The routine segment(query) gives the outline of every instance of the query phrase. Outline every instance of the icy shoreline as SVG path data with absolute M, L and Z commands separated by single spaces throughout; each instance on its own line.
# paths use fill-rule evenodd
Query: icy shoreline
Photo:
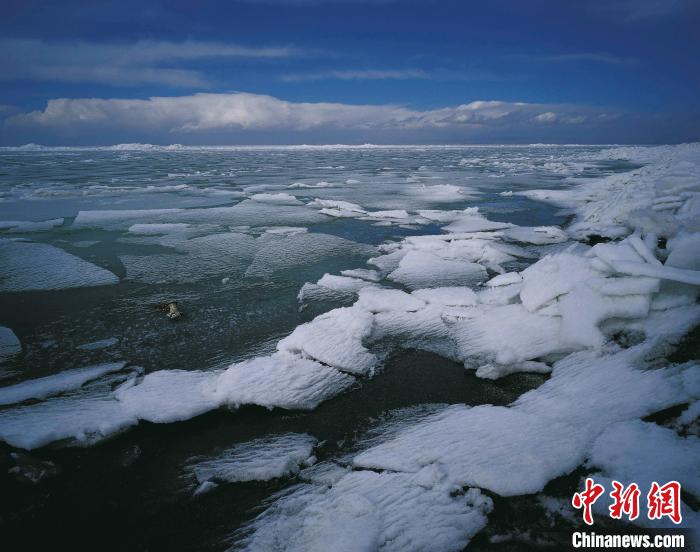
M 451 211 L 371 211 L 345 201 L 318 201 L 321 215 L 399 225 L 432 222 L 442 224 L 444 234 L 412 237 L 382 246 L 371 267 L 325 276 L 299 293 L 302 302 L 341 295 L 359 298 L 352 306 L 332 310 L 299 327 L 278 343 L 276 353 L 234 364 L 224 371 L 161 371 L 142 376 L 135 371 L 112 393 L 95 384 L 34 404 L 25 404 L 0 411 L 0 438 L 17 447 L 35 448 L 63 438 L 90 444 L 144 420 L 161 423 L 184 420 L 212 409 L 250 404 L 291 409 L 312 409 L 380 370 L 387 343 L 427 350 L 462 363 L 481 377 L 496 378 L 518 371 L 551 372 L 550 380 L 507 407 L 453 405 L 426 417 L 352 457 L 349 471 L 342 469 L 320 483 L 312 479 L 289 492 L 251 525 L 247 543 L 251 549 L 312 549 L 353 544 L 354 534 L 363 533 L 370 548 L 419 550 L 437 541 L 444 550 L 461 549 L 486 523 L 493 504 L 481 489 L 507 497 L 538 492 L 551 480 L 587 462 L 605 477 L 629 473 L 630 458 L 606 455 L 610 432 L 640 432 L 663 440 L 668 451 L 697 451 L 697 438 L 636 428 L 637 419 L 671 406 L 689 403 L 697 413 L 700 381 L 696 363 L 664 366 L 661 347 L 679 341 L 700 319 L 697 297 L 700 267 L 700 145 L 651 148 L 625 148 L 606 152 L 612 158 L 624 156 L 647 165 L 637 170 L 586 183 L 566 190 L 524 192 L 533 199 L 555 202 L 574 210 L 577 217 L 569 227 L 526 227 L 490 221 L 474 208 Z M 679 461 L 678 480 L 697 497 L 692 473 Z M 614 240 L 592 246 L 578 242 L 593 235 Z M 685 525 L 698 527 L 698 516 L 686 507 Z M 22 396 L 37 396 L 26 381 Z M 265 201 L 290 201 L 267 193 Z M 678 423 L 684 431 L 694 422 L 693 418 Z

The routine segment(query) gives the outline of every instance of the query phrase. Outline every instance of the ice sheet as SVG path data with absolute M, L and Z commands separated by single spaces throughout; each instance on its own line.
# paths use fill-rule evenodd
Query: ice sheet
M 75 389 L 80 387 L 85 383 L 112 372 L 123 370 L 125 362 L 115 362 L 68 370 L 49 376 L 24 381 L 14 385 L 0 387 L 0 405 L 8 405 L 25 401 L 29 399 L 41 399 Z
M 318 440 L 307 434 L 287 433 L 285 434 L 268 436 L 237 444 L 212 457 L 191 459 L 188 463 L 187 471 L 193 474 L 200 484 L 207 481 L 222 482 L 265 481 L 297 474 L 305 463 L 309 461 Z
M 248 529 L 250 534 L 243 541 L 244 549 L 252 551 L 289 551 L 310 552 L 332 550 L 349 552 L 375 550 L 389 551 L 462 550 L 474 534 L 486 525 L 488 513 L 493 509 L 492 501 L 477 489 L 470 489 L 463 493 L 453 493 L 440 470 L 430 469 L 420 474 L 376 473 L 368 471 L 348 473 L 330 487 L 305 484 L 294 487 L 275 502 L 273 506 L 252 522 Z
M 378 363 L 376 356 L 368 351 L 364 345 L 364 341 L 369 338 L 372 331 L 373 315 L 358 307 L 336 309 L 317 317 L 312 321 L 297 327 L 291 334 L 279 342 L 277 346 L 278 350 L 300 355 L 353 374 L 370 374 Z
M 58 290 L 63 289 L 117 284 L 120 280 L 114 273 L 48 244 L 14 240 L 0 238 L 0 292 L 14 292 L 40 290 Z
M 403 284 L 412 289 L 457 285 L 474 284 L 486 279 L 487 273 L 482 265 L 475 263 L 443 259 L 431 253 L 419 251 L 409 251 L 400 261 L 397 269 L 388 274 L 389 279 Z

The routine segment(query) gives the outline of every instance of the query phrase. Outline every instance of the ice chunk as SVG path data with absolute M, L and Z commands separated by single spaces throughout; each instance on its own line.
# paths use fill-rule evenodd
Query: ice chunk
M 106 374 L 122 370 L 125 366 L 125 362 L 117 362 L 96 365 L 64 371 L 53 375 L 24 381 L 17 384 L 0 388 L 0 405 L 7 405 L 22 402 L 29 399 L 41 399 L 78 388 L 87 382 L 98 378 Z
M 73 222 L 73 226 L 80 227 L 113 228 L 127 228 L 136 223 L 174 223 L 263 226 L 268 225 L 300 225 L 323 221 L 324 217 L 314 209 L 301 205 L 274 204 L 247 199 L 231 206 L 187 209 L 102 210 L 88 211 L 80 211 Z
M 112 337 L 80 345 L 76 348 L 83 350 L 89 351 L 98 350 L 110 347 L 117 344 L 120 340 L 116 337 Z
M 513 364 L 535 359 L 554 353 L 569 351 L 573 348 L 560 340 L 561 323 L 558 317 L 544 316 L 529 312 L 519 304 L 491 307 L 476 307 L 470 317 L 455 322 L 451 327 L 451 332 L 456 342 L 460 357 L 465 360 L 471 357 L 487 360 L 493 360 L 499 364 Z
M 292 189 L 302 189 L 307 188 L 311 189 L 322 188 L 330 188 L 335 187 L 335 184 L 326 181 L 322 181 L 317 183 L 312 184 L 300 182 L 296 182 L 292 184 L 287 186 L 287 188 Z M 349 184 L 354 183 L 358 183 L 356 181 L 349 180 L 345 182 Z
M 193 496 L 198 496 L 209 492 L 219 487 L 217 484 L 211 481 L 206 481 L 198 486 L 193 493 Z
M 692 234 L 681 234 L 670 241 L 668 245 L 670 252 L 666 261 L 666 266 L 697 271 L 700 270 L 700 233 Z
M 368 218 L 373 219 L 408 219 L 410 215 L 407 211 L 403 210 L 382 210 L 380 211 L 376 211 L 368 212 Z
M 694 436 L 680 437 L 672 430 L 638 420 L 617 423 L 610 426 L 597 438 L 591 450 L 588 463 L 593 467 L 601 469 L 604 475 L 622 482 L 626 485 L 635 481 L 643 488 L 647 488 L 653 480 L 663 484 L 668 481 L 676 480 L 681 482 L 683 490 L 700 497 L 700 472 L 697 461 L 700 456 L 700 439 Z
M 23 233 L 48 231 L 58 226 L 61 226 L 64 222 L 63 218 L 54 219 L 36 222 L 32 221 L 0 221 L 0 230 L 7 229 L 11 232 L 16 233 Z
M 192 459 L 186 470 L 192 473 L 200 484 L 208 481 L 221 482 L 266 481 L 271 479 L 285 477 L 298 473 L 305 462 L 311 457 L 313 449 L 318 442 L 315 438 L 307 434 L 287 433 L 288 434 L 275 435 L 236 444 L 215 457 Z
M 301 303 L 310 300 L 333 300 L 347 296 L 356 294 L 360 289 L 376 284 L 357 278 L 326 274 L 315 284 L 305 283 L 299 293 L 298 298 Z
M 491 287 L 496 287 L 505 286 L 522 282 L 522 277 L 519 273 L 515 272 L 508 272 L 510 273 L 500 274 L 485 283 L 486 286 Z
M 273 236 L 259 249 L 246 271 L 245 275 L 249 277 L 269 277 L 280 271 L 306 265 L 329 258 L 349 255 L 368 256 L 375 252 L 375 248 L 366 244 L 362 244 L 333 235 L 317 233 L 308 233 L 281 237 Z
M 637 234 L 633 234 L 624 240 L 624 241 L 629 243 L 634 249 L 637 253 L 644 261 L 653 265 L 660 265 L 661 263 L 656 257 L 655 255 L 649 248 L 641 239 Z
M 425 302 L 400 290 L 377 287 L 366 287 L 360 290 L 358 299 L 356 306 L 372 313 L 396 311 L 402 311 L 413 312 L 418 310 L 425 306 Z
M 317 285 L 339 291 L 346 291 L 355 293 L 364 287 L 372 285 L 365 280 L 358 278 L 347 276 L 338 276 L 325 273 L 319 281 L 318 279 Z
M 506 229 L 502 232 L 505 238 L 514 241 L 542 245 L 565 242 L 569 239 L 568 235 L 564 231 L 557 227 L 550 226 L 532 227 L 523 227 L 518 226 Z
M 304 227 L 279 226 L 277 227 L 273 227 L 265 228 L 265 234 L 290 235 L 304 233 L 308 232 L 308 228 Z
M 112 392 L 113 382 L 108 377 L 100 379 L 75 391 L 35 404 L 0 410 L 0 438 L 13 446 L 28 448 L 36 448 L 57 440 L 72 439 L 83 444 L 91 444 L 144 420 L 159 423 L 167 423 L 184 420 L 224 405 L 235 407 L 245 404 L 254 404 L 270 408 L 309 409 L 349 388 L 356 380 L 352 377 L 314 361 L 281 353 L 267 357 L 261 357 L 232 365 L 224 371 L 204 372 L 200 371 L 164 370 L 148 374 L 139 382 L 133 377 Z
M 384 272 L 389 272 L 397 269 L 402 258 L 406 255 L 407 251 L 406 251 L 400 249 L 386 254 L 368 259 L 368 263 L 377 267 Z
M 685 401 L 699 393 L 694 365 L 642 371 L 636 365 L 649 353 L 652 343 L 645 343 L 605 357 L 600 357 L 589 352 L 573 354 L 556 363 L 550 379 L 539 387 L 525 394 L 509 407 L 454 405 L 424 419 L 389 439 L 355 456 L 352 465 L 363 468 L 415 473 L 434 463 L 444 468 L 448 482 L 462 486 L 477 486 L 507 496 L 538 492 L 552 478 L 569 472 L 582 463 L 590 447 L 602 428 L 616 422 L 634 419 Z
M 121 255 L 120 259 L 126 268 L 126 276 L 127 280 L 149 283 L 188 283 L 216 277 L 222 274 L 241 275 L 253 260 L 260 243 L 251 236 L 240 233 L 219 233 L 194 238 L 174 241 L 175 252 L 171 254 L 160 254 L 139 256 L 133 255 Z
M 610 263 L 615 271 L 622 274 L 627 274 L 635 276 L 643 276 L 662 279 L 699 286 L 700 286 L 700 270 L 692 270 L 677 268 L 665 265 L 654 265 L 642 262 L 626 261 L 614 261 Z
M 492 501 L 477 489 L 469 489 L 464 494 L 456 493 L 437 476 L 432 481 L 427 477 L 422 480 L 410 474 L 355 471 L 347 474 L 329 488 L 308 484 L 294 487 L 251 523 L 248 536 L 241 543 L 245 550 L 319 552 L 328 550 L 357 551 L 381 550 L 388 552 L 418 552 L 426 550 L 458 551 L 463 549 L 474 535 L 486 525 L 487 515 L 493 508 Z
M 0 438 L 12 446 L 28 449 L 34 449 L 56 441 L 71 440 L 84 445 L 92 444 L 136 424 L 138 420 L 134 415 L 124 410 L 119 402 L 109 392 L 115 374 L 93 382 L 75 391 L 48 399 L 37 404 L 23 405 L 0 411 Z
M 558 312 L 562 315 L 561 332 L 561 340 L 572 348 L 583 347 L 599 347 L 603 345 L 605 339 L 598 327 L 600 323 L 609 318 L 640 318 L 648 315 L 650 307 L 650 297 L 645 295 L 609 296 L 604 296 L 596 292 L 588 285 L 581 283 L 576 286 L 573 291 L 565 295 L 558 303 Z
M 366 215 L 367 213 L 362 207 L 356 204 L 345 201 L 317 199 L 308 204 L 311 205 L 316 205 L 322 207 L 319 212 L 320 213 L 329 216 L 340 218 L 355 218 Z
M 494 286 L 477 292 L 478 303 L 492 305 L 505 305 L 513 303 L 519 297 L 522 286 L 519 282 L 514 284 Z M 540 309 L 537 314 L 545 314 L 544 309 Z
M 450 232 L 478 232 L 505 229 L 514 225 L 513 224 L 490 221 L 478 212 L 476 207 L 465 209 L 462 214 L 455 218 L 451 223 L 443 228 Z
M 388 275 L 388 279 L 401 283 L 412 289 L 476 283 L 485 279 L 487 275 L 485 268 L 479 264 L 468 262 L 443 259 L 431 253 L 420 251 L 409 251 L 400 261 L 397 269 Z
M 637 482 L 644 496 L 654 481 L 661 485 L 671 481 L 679 481 L 683 491 L 696 497 L 700 496 L 700 474 L 697 468 L 697 459 L 700 455 L 700 439 L 690 436 L 684 438 L 680 437 L 672 430 L 638 420 L 616 423 L 606 429 L 594 443 L 588 461 L 589 466 L 599 468 L 602 472 L 592 474 L 596 481 L 612 490 L 612 480 L 616 480 L 625 486 Z M 682 501 L 680 506 L 683 519 L 680 527 L 700 527 L 700 516 Z M 649 520 L 646 515 L 640 515 L 633 523 L 644 526 L 655 527 L 677 527 L 669 519 Z M 608 493 L 594 504 L 594 510 L 600 514 L 607 514 L 612 501 Z
M 330 486 L 336 483 L 345 475 L 350 471 L 348 467 L 344 467 L 331 462 L 322 462 L 313 465 L 300 471 L 299 476 L 302 479 L 311 483 Z
M 285 193 L 260 193 L 252 196 L 250 199 L 254 201 L 266 203 L 286 205 L 301 205 L 302 203 L 293 195 Z
M 593 278 L 588 281 L 587 285 L 604 295 L 613 296 L 636 295 L 640 294 L 645 295 L 655 293 L 659 291 L 659 280 L 654 278 L 638 277 L 619 277 L 615 278 Z
M 438 464 L 446 471 L 448 480 L 456 485 L 484 487 L 505 497 L 539 491 L 553 476 L 553 471 L 572 469 L 580 461 L 580 457 L 571 458 L 571 450 L 580 446 L 577 435 L 571 432 L 567 424 L 523 413 L 511 408 L 487 406 L 470 407 L 456 405 L 447 408 L 408 428 L 392 439 L 355 456 L 352 464 L 357 467 L 415 473 L 432 464 Z
M 153 235 L 168 234 L 178 232 L 186 232 L 191 228 L 191 224 L 179 223 L 143 223 L 139 224 L 133 224 L 128 228 L 128 232 L 141 235 Z
M 360 307 L 335 309 L 297 327 L 290 335 L 279 342 L 277 346 L 278 350 L 302 355 L 341 370 L 356 374 L 370 374 L 378 362 L 377 358 L 364 347 L 363 341 L 371 335 L 373 323 L 372 315 Z
M 594 277 L 599 277 L 600 273 L 592 268 L 588 259 L 571 253 L 563 252 L 558 254 L 548 255 L 526 269 L 522 272 L 523 286 L 520 295 L 523 305 L 530 311 L 536 310 L 555 298 L 572 290 L 576 284 Z
M 552 367 L 542 362 L 530 361 L 526 361 L 521 363 L 503 365 L 491 363 L 483 365 L 477 368 L 476 372 L 476 376 L 482 378 L 495 380 L 510 374 L 520 372 L 543 373 L 551 373 Z
M 358 213 L 365 213 L 366 211 L 360 206 L 356 204 L 345 201 L 333 200 L 320 199 L 316 199 L 310 204 L 316 205 L 327 208 L 331 208 Z
M 341 275 L 355 278 L 359 278 L 373 282 L 379 282 L 381 279 L 381 275 L 378 271 L 367 269 L 353 269 L 349 270 L 345 270 L 341 271 Z
M 148 209 L 146 210 L 100 210 L 80 211 L 73 222 L 73 226 L 80 227 L 94 227 L 99 228 L 108 227 L 129 227 L 134 225 L 138 221 L 151 221 L 156 220 L 164 222 L 184 213 L 185 209 Z
M 215 395 L 212 388 L 214 377 L 210 372 L 177 370 L 161 370 L 146 375 L 140 383 L 125 385 L 116 390 L 115 395 L 124 411 L 135 418 L 157 423 L 168 423 L 186 420 L 218 407 L 221 403 Z
M 326 274 L 314 284 L 308 282 L 303 285 L 297 297 L 301 303 L 311 300 L 339 300 L 357 294 L 361 289 L 371 286 L 376 286 L 377 284 L 358 278 L 346 276 L 341 276 Z
M 217 377 L 213 384 L 214 394 L 221 403 L 236 406 L 247 404 L 253 404 L 269 408 L 277 407 L 281 408 L 307 410 L 315 408 L 322 402 L 350 388 L 355 382 L 355 378 L 312 360 L 302 358 L 284 353 L 277 353 L 267 357 L 260 357 L 232 365 Z
M 0 325 L 0 363 L 22 352 L 22 347 L 19 340 L 11 329 Z
M 375 315 L 375 327 L 371 340 L 389 339 L 403 347 L 429 351 L 454 360 L 458 360 L 455 350 L 455 344 L 443 319 L 445 306 L 430 305 L 416 312 L 409 312 L 391 311 Z
M 476 294 L 471 288 L 462 286 L 460 287 L 445 287 L 413 290 L 412 295 L 428 303 L 436 305 L 453 306 L 474 306 L 478 303 Z
M 50 290 L 115 284 L 119 282 L 118 277 L 111 272 L 48 244 L 4 239 L 0 239 L 0 292 L 11 292 L 41 290 Z
M 479 193 L 472 188 L 464 188 L 450 184 L 438 184 L 436 185 L 423 185 L 414 187 L 410 190 L 411 194 L 419 197 L 424 196 L 427 201 L 437 203 L 446 203 L 456 201 L 461 201 L 470 199 Z

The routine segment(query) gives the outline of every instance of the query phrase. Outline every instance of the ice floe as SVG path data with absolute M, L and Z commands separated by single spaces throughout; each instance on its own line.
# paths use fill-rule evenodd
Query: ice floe
M 116 274 L 51 245 L 40 243 L 0 238 L 0 292 L 13 292 L 43 290 L 51 290 L 117 284 L 119 280 Z
M 15 334 L 11 329 L 4 326 L 0 326 L 0 362 L 3 362 L 20 353 L 21 353 L 22 349 L 21 343 Z
M 653 482 L 662 485 L 670 481 L 679 481 L 684 492 L 696 497 L 700 496 L 700 472 L 698 468 L 698 458 L 700 458 L 700 439 L 694 436 L 681 437 L 673 430 L 639 420 L 632 420 L 611 425 L 596 439 L 590 451 L 587 463 L 589 467 L 599 470 L 593 473 L 592 477 L 607 488 L 612 489 L 612 480 L 618 481 L 626 487 L 635 482 L 639 487 L 642 494 L 642 503 Z M 700 528 L 700 515 L 684 502 L 681 506 L 681 513 L 684 518 L 686 526 Z M 646 526 L 660 526 L 673 527 L 672 523 L 666 519 L 661 521 L 649 520 L 643 510 L 634 523 Z M 607 492 L 594 506 L 594 510 L 605 516 L 612 502 Z
M 33 395 L 46 396 L 47 390 L 60 394 L 37 403 L 18 406 L 0 411 L 0 438 L 13 446 L 29 449 L 38 448 L 54 441 L 67 440 L 86 445 L 95 443 L 144 420 L 155 423 L 170 423 L 187 419 L 223 406 L 234 408 L 251 403 L 268 408 L 312 409 L 322 402 L 346 390 L 355 383 L 355 378 L 318 362 L 281 352 L 266 357 L 260 357 L 234 364 L 225 370 L 209 371 L 162 370 L 141 376 L 134 370 L 120 374 L 107 374 L 87 385 L 76 388 L 84 374 L 73 374 L 69 385 L 58 375 L 34 389 L 35 384 L 28 383 L 17 392 L 7 391 L 8 401 L 23 400 Z
M 208 481 L 219 483 L 226 482 L 265 481 L 297 474 L 303 466 L 312 463 L 312 452 L 317 443 L 315 438 L 307 434 L 289 433 L 285 434 L 269 436 L 237 444 L 212 457 L 190 459 L 186 470 L 192 474 L 200 485 Z
M 87 367 L 68 370 L 49 376 L 24 381 L 14 385 L 0 387 L 0 405 L 6 405 L 23 402 L 29 399 L 41 399 L 78 388 L 85 383 L 110 373 L 122 370 L 125 366 L 125 362 L 117 362 L 96 365 Z
M 64 218 L 59 218 L 50 220 L 34 222 L 36 221 L 0 221 L 0 230 L 6 230 L 12 233 L 18 233 L 41 232 L 48 231 L 58 226 L 61 226 L 64 222 Z
M 492 501 L 477 489 L 470 489 L 463 493 L 455 493 L 440 471 L 432 468 L 421 474 L 358 472 L 348 473 L 330 487 L 312 484 L 298 485 L 279 497 L 267 511 L 253 521 L 248 529 L 249 533 L 242 541 L 242 547 L 247 550 L 292 551 L 306 552 L 328 550 L 361 551 L 366 550 L 403 551 L 439 550 L 456 551 L 463 549 L 474 534 L 486 525 L 487 515 L 493 508 Z

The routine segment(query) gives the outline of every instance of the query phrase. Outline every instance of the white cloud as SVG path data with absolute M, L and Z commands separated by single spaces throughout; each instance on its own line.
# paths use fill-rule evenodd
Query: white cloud
M 592 108 L 562 105 L 548 105 L 495 101 L 477 101 L 452 107 L 429 110 L 418 110 L 396 105 L 360 105 L 322 102 L 318 103 L 288 102 L 271 96 L 245 93 L 219 94 L 202 93 L 187 96 L 171 97 L 154 97 L 147 99 L 51 99 L 44 110 L 13 115 L 6 120 L 6 127 L 29 129 L 82 129 L 136 130 L 153 132 L 184 133 L 238 131 L 304 131 L 321 128 L 378 130 L 475 128 L 525 126 L 540 122 L 563 124 L 576 124 L 582 122 Z
M 557 121 L 557 116 L 554 112 L 548 111 L 550 112 L 545 112 L 538 115 L 533 119 L 539 123 L 551 123 Z
M 158 41 L 140 41 L 132 43 L 56 42 L 46 42 L 34 39 L 0 39 L 0 46 L 0 80 L 26 79 L 40 81 L 69 82 L 90 82 L 121 86 L 128 86 L 144 84 L 163 84 L 171 86 L 198 87 L 206 86 L 206 81 L 200 73 L 194 70 L 168 67 L 173 63 L 182 63 L 211 58 L 233 58 L 266 59 L 285 58 L 303 53 L 300 49 L 291 47 L 269 47 L 255 48 L 225 43 L 193 41 L 176 42 Z

